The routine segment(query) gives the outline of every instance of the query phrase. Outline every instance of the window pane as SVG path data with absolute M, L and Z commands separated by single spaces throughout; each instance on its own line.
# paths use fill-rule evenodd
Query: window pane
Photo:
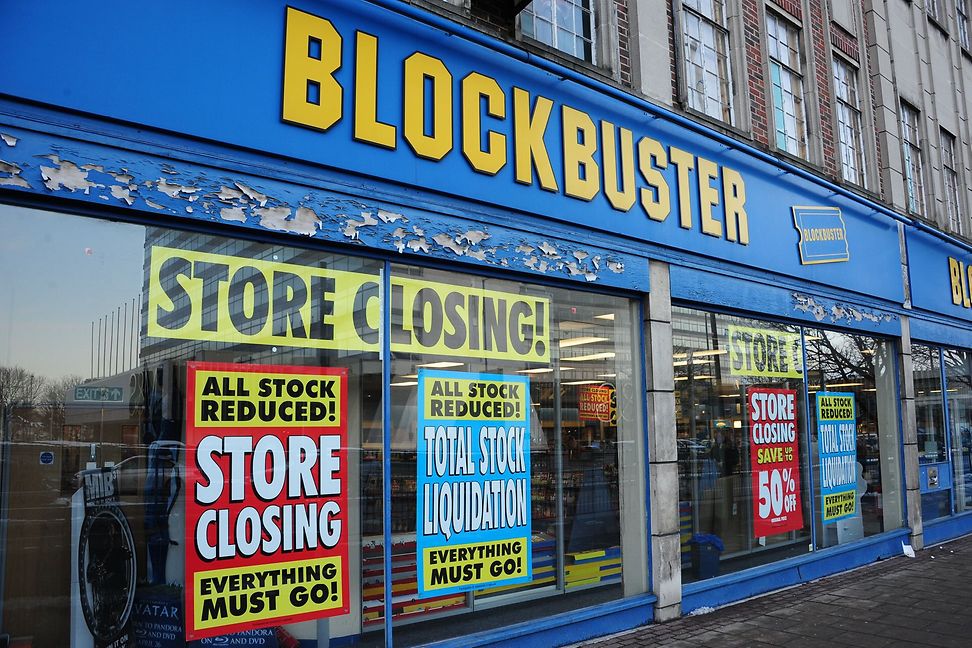
M 171 633 L 181 643 L 186 564 L 219 572 L 232 564 L 251 573 L 268 574 L 258 550 L 283 559 L 280 545 L 317 547 L 288 554 L 291 560 L 313 561 L 325 555 L 322 529 L 336 530 L 323 507 L 336 499 L 303 481 L 290 500 L 282 482 L 260 486 L 259 471 L 245 474 L 220 450 L 207 453 L 192 442 L 197 414 L 189 398 L 215 405 L 204 417 L 225 424 L 206 433 L 239 448 L 265 443 L 268 472 L 289 479 L 284 443 L 339 448 L 329 455 L 346 477 L 337 550 L 350 587 L 342 593 L 350 612 L 330 618 L 331 627 L 353 635 L 367 628 L 374 605 L 370 589 L 382 590 L 382 574 L 363 574 L 359 566 L 382 531 L 381 377 L 377 346 L 377 310 L 366 307 L 377 299 L 380 264 L 371 260 L 156 227 L 123 224 L 0 205 L 0 269 L 19 280 L 0 285 L 0 299 L 5 306 L 0 393 L 4 415 L 1 449 L 13 488 L 0 506 L 7 536 L 0 540 L 5 634 L 32 638 L 35 646 L 107 645 L 123 609 L 131 610 L 129 632 Z M 202 458 L 208 460 L 206 474 L 241 489 L 247 506 L 262 512 L 255 523 L 268 531 L 255 549 L 238 531 L 242 505 L 229 505 L 228 488 L 211 495 L 212 523 L 193 513 Z M 328 428 L 302 395 L 260 399 L 252 388 L 257 375 L 308 385 L 301 377 L 313 376 L 329 403 Z M 302 423 L 278 423 L 273 432 L 235 424 L 251 414 L 264 420 L 276 404 L 308 407 Z M 335 315 L 365 314 L 359 327 L 316 328 L 312 322 L 332 307 Z M 285 624 L 282 631 L 313 640 L 316 630 Z M 316 520 L 304 533 L 290 523 L 301 517 Z M 218 536 L 222 538 L 219 562 L 206 547 Z M 326 470 L 317 458 L 303 467 L 315 474 Z M 162 607 L 172 616 L 151 616 Z M 114 483 L 113 495 L 98 487 Z M 270 299 L 274 291 L 293 299 Z
M 801 344 L 798 330 L 789 326 L 677 307 L 673 309 L 673 329 L 680 514 L 682 529 L 682 569 L 684 582 L 709 578 L 807 552 L 810 536 L 806 438 L 803 414 L 804 389 Z M 770 429 L 783 429 L 792 435 L 776 443 L 764 433 Z
M 392 386 L 393 525 L 397 540 L 393 560 L 400 570 L 393 584 L 397 592 L 395 642 L 404 646 L 461 636 L 484 627 L 498 627 L 621 597 L 624 572 L 646 568 L 622 550 L 624 532 L 622 492 L 633 493 L 638 453 L 620 454 L 641 436 L 640 393 L 633 358 L 637 358 L 637 305 L 622 298 L 400 265 L 393 267 L 393 280 L 404 287 L 399 296 L 392 295 L 392 336 L 421 336 L 429 353 L 393 353 Z M 521 539 L 533 568 L 526 578 L 492 577 L 469 581 L 465 592 L 438 584 L 415 591 L 417 560 L 437 547 L 481 546 L 498 537 Z M 502 472 L 497 445 L 506 442 L 500 430 L 517 426 L 485 415 L 435 414 L 430 403 L 443 403 L 442 407 L 480 406 L 467 387 L 475 382 L 526 387 L 520 395 L 505 400 L 524 409 L 526 430 L 514 472 Z M 508 477 L 528 495 L 509 525 L 478 494 Z M 459 457 L 467 447 L 473 462 L 429 467 L 430 457 Z M 447 351 L 466 335 L 477 335 L 475 344 L 460 355 Z M 444 573 L 449 582 L 467 583 L 462 573 Z M 463 314 L 482 312 L 482 320 L 465 322 Z M 434 285 L 440 300 L 419 290 Z
M 811 453 L 817 490 L 815 504 L 818 544 L 822 547 L 832 546 L 900 527 L 904 521 L 899 450 L 897 380 L 894 358 L 894 344 L 889 340 L 829 331 L 806 329 L 808 390 L 810 395 Z M 849 439 L 842 435 L 845 425 L 833 423 L 833 415 L 818 421 L 819 408 L 847 399 L 848 394 L 851 407 L 846 413 L 850 423 L 845 427 L 854 435 Z M 830 501 L 824 496 L 828 493 L 846 494 L 854 513 L 833 516 Z M 827 432 L 836 425 L 837 437 Z M 834 501 L 842 505 L 845 501 L 837 496 Z M 824 455 L 836 457 L 831 460 L 821 460 Z M 833 520 L 824 522 L 824 515 Z
M 960 512 L 972 510 L 972 352 L 946 349 L 944 353 L 947 390 L 947 398 L 953 454 L 955 493 L 955 511 Z

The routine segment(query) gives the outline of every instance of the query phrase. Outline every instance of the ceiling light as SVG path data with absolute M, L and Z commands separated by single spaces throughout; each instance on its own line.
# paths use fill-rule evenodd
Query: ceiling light
M 610 321 L 614 321 L 615 319 L 615 314 L 613 313 L 607 313 L 605 314 L 593 316 L 597 319 L 601 319 Z
M 559 323 L 559 329 L 562 331 L 577 331 L 592 328 L 594 324 L 587 322 L 583 322 L 568 320 Z
M 728 351 L 724 349 L 713 349 L 711 350 L 707 350 L 693 351 L 692 354 L 695 358 L 707 356 L 728 354 Z
M 609 338 L 590 336 L 581 337 L 564 339 L 559 341 L 559 346 L 563 348 L 595 343 L 609 341 Z
M 614 378 L 618 375 L 615 373 L 609 373 L 607 374 L 598 374 L 598 377 L 605 378 Z
M 390 383 L 390 386 L 393 387 L 416 386 L 418 383 L 414 381 L 408 381 L 404 382 Z
M 541 374 L 550 373 L 556 370 L 553 368 L 536 368 L 532 369 L 520 370 L 516 373 L 527 374 Z M 575 368 L 567 367 L 561 367 L 560 370 L 561 372 L 568 371 L 573 371 Z
M 417 367 L 432 368 L 446 368 L 462 366 L 466 363 L 458 362 L 454 362 L 444 361 L 442 362 L 438 362 L 422 364 L 417 365 Z
M 615 352 L 603 352 L 588 355 L 572 357 L 568 358 L 568 357 L 561 358 L 561 361 L 581 362 L 615 358 Z
M 848 383 L 844 383 L 828 384 L 827 387 L 829 389 L 841 387 L 852 387 L 861 386 L 864 384 L 861 382 L 852 382 Z
M 603 381 L 597 380 L 577 380 L 579 381 L 562 382 L 561 385 L 582 385 L 595 384 L 599 384 Z

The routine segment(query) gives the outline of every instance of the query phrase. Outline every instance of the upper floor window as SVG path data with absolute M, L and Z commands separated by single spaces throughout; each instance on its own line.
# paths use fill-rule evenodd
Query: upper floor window
M 941 135 L 942 161 L 943 165 L 944 195 L 948 226 L 951 231 L 960 234 L 965 234 L 960 210 L 959 187 L 957 167 L 955 156 L 955 137 L 943 129 Z
M 956 20 L 958 28 L 959 40 L 962 47 L 967 50 L 972 48 L 972 42 L 970 42 L 969 13 L 968 0 L 956 0 Z
M 593 0 L 533 0 L 520 14 L 521 33 L 527 36 L 577 58 L 595 64 L 595 38 Z
M 919 111 L 902 101 L 900 107 L 900 128 L 901 132 L 905 186 L 907 195 L 907 207 L 909 212 L 916 213 L 923 213 L 923 192 L 921 150 L 919 132 Z
M 686 89 L 689 107 L 732 125 L 732 85 L 729 55 L 729 37 L 724 0 L 683 0 L 682 30 L 683 34 Z
M 863 134 L 857 70 L 843 59 L 835 57 L 833 61 L 834 84 L 835 90 L 839 152 L 842 177 L 846 181 L 866 188 L 866 173 Z
M 779 149 L 807 159 L 807 144 L 806 117 L 804 102 L 803 80 L 799 47 L 799 29 L 777 15 L 767 12 L 767 33 L 775 135 L 775 144 Z
M 942 23 L 943 14 L 941 6 L 943 0 L 925 0 L 925 6 L 928 16 L 937 21 Z

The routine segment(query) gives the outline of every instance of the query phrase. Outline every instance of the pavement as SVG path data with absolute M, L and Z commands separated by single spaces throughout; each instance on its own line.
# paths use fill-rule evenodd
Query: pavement
M 971 535 L 951 542 L 927 547 L 913 558 L 895 557 L 858 569 L 671 622 L 652 625 L 580 644 L 600 648 L 626 648 L 638 646 L 664 646 L 668 648 L 804 648 L 852 646 L 856 648 L 921 647 L 972 648 L 972 539 Z

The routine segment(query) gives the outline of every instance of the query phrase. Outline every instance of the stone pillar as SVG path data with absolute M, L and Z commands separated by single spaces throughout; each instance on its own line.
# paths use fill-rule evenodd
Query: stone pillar
M 650 294 L 647 301 L 645 328 L 646 354 L 649 472 L 651 525 L 652 589 L 657 598 L 655 620 L 661 622 L 681 616 L 681 565 L 678 505 L 678 487 L 673 355 L 669 266 L 665 263 L 651 261 L 650 266 Z
M 901 435 L 904 446 L 904 467 L 907 518 L 911 531 L 911 542 L 915 549 L 923 549 L 923 528 L 921 516 L 921 501 L 917 436 L 917 428 L 913 371 L 913 362 L 911 353 L 910 320 L 904 315 L 901 319 L 901 348 L 899 356 L 899 364 L 901 368 Z

